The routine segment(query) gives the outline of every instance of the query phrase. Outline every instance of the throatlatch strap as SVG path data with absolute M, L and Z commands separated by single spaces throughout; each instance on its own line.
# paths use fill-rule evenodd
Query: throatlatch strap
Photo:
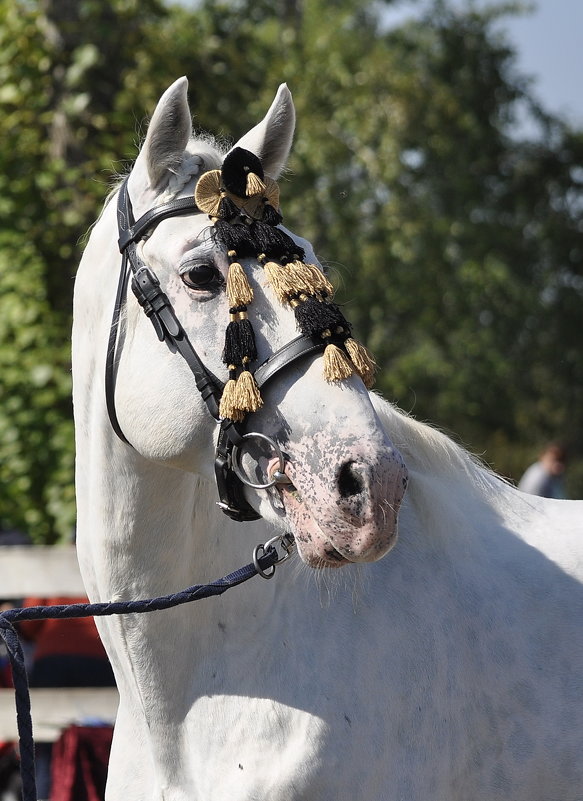
M 115 381 L 117 369 L 117 361 L 118 351 L 117 346 L 121 313 L 125 303 L 129 273 L 129 266 L 127 256 L 124 252 L 122 259 L 122 263 L 115 300 L 107 347 L 105 377 L 105 395 L 107 411 L 112 427 L 119 438 L 128 445 L 129 443 L 122 430 L 117 417 L 115 402 Z

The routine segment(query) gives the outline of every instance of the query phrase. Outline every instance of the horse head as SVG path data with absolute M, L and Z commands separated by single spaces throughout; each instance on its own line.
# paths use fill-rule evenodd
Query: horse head
M 296 117 L 288 88 L 282 85 L 264 119 L 226 153 L 210 140 L 193 138 L 186 79 L 179 79 L 164 93 L 154 112 L 142 148 L 123 189 L 135 220 L 176 200 L 196 197 L 196 203 L 159 218 L 131 243 L 135 259 L 162 293 L 151 303 L 138 294 L 139 304 L 122 279 L 117 288 L 124 304 L 110 352 L 114 422 L 127 443 L 120 443 L 110 428 L 111 448 L 214 481 L 217 424 L 197 389 L 192 369 L 178 345 L 187 340 L 209 379 L 229 445 L 226 469 L 229 478 L 235 465 L 246 503 L 267 521 L 294 534 L 303 561 L 312 566 L 330 567 L 379 559 L 395 543 L 398 511 L 407 483 L 406 467 L 375 413 L 365 383 L 370 383 L 373 367 L 367 352 L 356 344 L 341 310 L 332 302 L 331 287 L 309 243 L 282 227 L 276 181 L 287 163 Z M 76 315 L 77 343 L 99 338 L 99 329 L 110 324 L 120 257 L 111 244 L 116 215 L 113 199 L 106 207 L 91 236 L 80 273 Z M 262 370 L 270 374 L 259 387 L 260 365 L 276 354 L 280 363 Z M 102 309 L 102 322 L 89 323 L 82 310 L 90 308 L 93 315 Z M 77 407 L 78 427 L 88 426 L 89 415 Z M 290 346 L 300 335 L 299 355 L 289 358 Z M 166 304 L 164 314 L 151 311 L 158 302 Z M 95 374 L 103 375 L 104 367 L 98 356 Z M 89 379 L 78 369 L 77 384 Z M 132 234 L 131 220 L 120 226 Z M 176 323 L 179 335 L 166 335 Z

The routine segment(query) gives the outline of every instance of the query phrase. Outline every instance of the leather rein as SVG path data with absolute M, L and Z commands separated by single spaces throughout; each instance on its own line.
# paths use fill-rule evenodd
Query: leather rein
M 231 518 L 238 521 L 258 520 L 261 516 L 250 506 L 244 495 L 244 484 L 234 469 L 233 451 L 243 443 L 245 435 L 241 430 L 241 425 L 219 417 L 219 403 L 224 383 L 205 367 L 189 339 L 156 275 L 138 256 L 137 243 L 161 221 L 170 217 L 201 212 L 193 197 L 180 198 L 150 209 L 135 222 L 126 179 L 119 190 L 117 209 L 119 248 L 122 255 L 121 266 L 108 342 L 105 370 L 105 396 L 108 415 L 113 429 L 120 440 L 131 446 L 120 425 L 115 406 L 115 385 L 122 345 L 120 341 L 120 324 L 127 299 L 128 282 L 142 309 L 154 327 L 159 341 L 165 343 L 184 358 L 193 375 L 195 384 L 213 419 L 219 425 L 215 453 L 215 476 L 219 500 L 216 504 Z M 290 341 L 269 357 L 254 370 L 253 375 L 259 388 L 264 386 L 283 370 L 300 359 L 324 350 L 326 343 L 319 337 L 302 335 Z

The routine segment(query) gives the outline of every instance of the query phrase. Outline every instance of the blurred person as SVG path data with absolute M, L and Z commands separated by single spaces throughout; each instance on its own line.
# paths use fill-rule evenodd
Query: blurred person
M 566 498 L 564 482 L 564 476 L 567 460 L 567 455 L 565 446 L 554 442 L 547 445 L 540 454 L 538 460 L 527 468 L 518 484 L 518 489 L 527 493 L 547 498 L 562 499 Z

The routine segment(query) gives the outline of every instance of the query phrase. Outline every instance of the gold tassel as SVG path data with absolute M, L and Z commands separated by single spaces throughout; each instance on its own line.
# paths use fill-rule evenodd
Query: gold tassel
M 294 276 L 285 266 L 273 261 L 268 261 L 263 264 L 264 269 L 268 282 L 274 291 L 279 301 L 283 303 L 287 302 L 290 297 L 301 291 L 294 281 Z
M 221 196 L 221 173 L 219 169 L 208 171 L 201 176 L 196 185 L 194 195 L 197 206 L 204 212 L 213 217 L 218 215 Z
M 306 263 L 297 259 L 287 265 L 297 277 L 297 281 L 303 283 L 303 289 L 299 291 L 304 291 L 308 294 L 324 294 L 327 296 L 332 297 L 334 293 L 334 287 L 322 271 L 315 265 Z
M 230 378 L 225 385 L 219 405 L 219 417 L 226 418 L 237 422 L 241 422 L 245 417 L 245 413 L 239 408 L 236 402 L 237 381 L 233 378 Z M 236 369 L 234 365 L 229 365 L 229 371 L 231 372 Z
M 345 379 L 352 375 L 353 371 L 353 366 L 341 348 L 331 343 L 326 346 L 324 353 L 324 377 L 327 382 L 333 382 Z
M 235 400 L 238 409 L 244 412 L 255 412 L 263 406 L 263 402 L 260 393 L 259 388 L 252 374 L 246 367 L 246 359 L 244 359 L 244 368 L 237 380 Z
M 227 276 L 226 290 L 230 306 L 250 305 L 253 300 L 253 291 L 250 285 L 246 274 L 241 265 L 236 259 L 236 252 L 232 249 L 227 255 L 233 260 L 230 264 Z
M 367 388 L 370 389 L 374 385 L 375 377 L 378 367 L 370 351 L 363 345 L 351 337 L 345 340 L 344 344 L 351 360 L 354 365 L 357 372 L 361 377 Z
M 253 197 L 256 195 L 262 195 L 265 191 L 265 185 L 261 179 L 257 174 L 253 172 L 249 172 L 247 175 L 247 183 L 245 189 L 245 194 L 249 197 Z

